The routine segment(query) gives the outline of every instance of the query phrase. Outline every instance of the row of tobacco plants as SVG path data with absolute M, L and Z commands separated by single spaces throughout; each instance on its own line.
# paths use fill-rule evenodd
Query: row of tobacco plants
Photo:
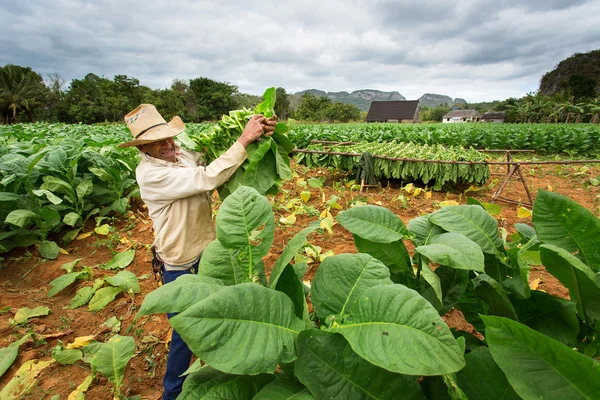
M 306 149 L 309 152 L 300 152 L 295 156 L 296 162 L 310 168 L 319 167 L 331 167 L 337 169 L 355 172 L 363 161 L 360 156 L 364 153 L 369 153 L 374 156 L 373 161 L 373 172 L 376 178 L 399 179 L 405 182 L 411 182 L 420 181 L 426 184 L 431 184 L 435 190 L 441 190 L 444 184 L 471 184 L 482 185 L 486 183 L 490 176 L 490 169 L 484 154 L 473 149 L 467 150 L 461 147 L 447 147 L 440 145 L 415 144 L 410 142 L 390 143 L 363 142 L 344 145 L 335 145 L 313 144 Z
M 545 155 L 560 154 L 572 156 L 597 157 L 600 152 L 600 124 L 573 124 L 569 125 L 551 124 L 491 124 L 487 123 L 419 124 L 362 123 L 360 124 L 326 124 L 312 125 L 308 124 L 298 125 L 290 136 L 291 140 L 300 148 L 305 148 L 314 140 L 324 140 L 344 142 L 410 142 L 418 144 L 453 146 L 480 149 L 529 149 Z
M 25 124 L 1 128 L 0 133 L 0 218 L 1 223 L 0 238 L 0 254 L 17 247 L 25 247 L 35 244 L 39 246 L 40 253 L 47 258 L 56 258 L 59 251 L 59 244 L 48 238 L 58 236 L 63 245 L 75 239 L 88 220 L 95 217 L 98 224 L 111 212 L 121 214 L 127 210 L 129 198 L 138 194 L 134 173 L 137 162 L 137 149 L 117 150 L 114 145 L 128 140 L 130 136 L 121 125 L 107 125 L 91 127 L 80 125 L 48 124 Z
M 253 189 L 242 185 L 223 201 L 216 218 L 217 239 L 204 250 L 197 275 L 186 275 L 148 294 L 138 314 L 179 313 L 169 320 L 199 359 L 188 371 L 181 399 L 233 398 L 372 399 L 422 398 L 485 399 L 591 399 L 600 396 L 599 334 L 600 330 L 600 221 L 581 205 L 559 194 L 540 190 L 533 209 L 533 225 L 515 224 L 516 233 L 508 235 L 475 199 L 467 205 L 449 206 L 411 220 L 407 227 L 390 209 L 371 205 L 359 206 L 337 213 L 336 221 L 352 233 L 358 253 L 325 257 L 311 283 L 302 281 L 308 264 L 294 261 L 309 235 L 321 227 L 325 220 L 316 220 L 289 240 L 267 279 L 262 259 L 269 251 L 274 239 L 274 216 L 268 200 Z M 569 289 L 570 301 L 529 288 L 529 270 L 536 265 L 542 265 Z M 479 334 L 450 330 L 442 318 L 452 308 L 459 309 Z M 415 247 L 412 255 L 406 250 L 408 241 Z

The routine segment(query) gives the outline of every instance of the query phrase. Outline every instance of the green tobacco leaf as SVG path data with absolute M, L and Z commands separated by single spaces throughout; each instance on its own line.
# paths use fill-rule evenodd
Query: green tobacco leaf
M 216 370 L 208 366 L 204 366 L 200 371 L 188 375 L 183 385 L 182 392 L 177 398 L 178 400 L 215 399 L 232 399 L 247 400 L 254 399 L 256 394 L 268 383 L 275 378 L 269 374 L 262 374 L 255 376 L 241 376 L 226 374 Z
M 268 200 L 254 189 L 246 186 L 241 186 L 223 202 L 216 217 L 216 234 L 219 241 L 225 248 L 242 251 L 251 258 L 250 267 L 252 267 L 267 254 L 274 239 L 274 219 L 272 209 Z M 261 229 L 263 230 L 259 234 L 255 233 Z
M 474 205 L 463 205 L 461 206 L 449 206 L 443 208 L 428 216 L 431 222 L 449 232 L 455 232 L 460 233 L 479 245 L 484 252 L 491 254 L 498 254 L 497 246 L 501 246 L 502 242 L 498 235 L 498 225 L 496 220 L 491 216 L 481 207 Z
M 516 223 L 514 226 L 516 231 L 520 233 L 525 239 L 527 241 L 529 241 L 536 237 L 536 233 L 535 228 L 523 223 Z
M 286 294 L 292 301 L 294 305 L 295 313 L 297 317 L 306 321 L 310 324 L 311 323 L 308 315 L 308 310 L 302 282 L 298 277 L 292 265 L 289 264 L 284 270 L 274 288 L 276 290 Z
M 281 255 L 274 264 L 270 277 L 270 287 L 276 287 L 279 277 L 285 268 L 303 246 L 306 241 L 306 238 L 319 227 L 319 221 L 313 221 L 310 225 L 299 232 L 291 239 L 287 243 Z
M 77 186 L 76 190 L 77 198 L 81 201 L 82 201 L 84 197 L 92 192 L 93 188 L 93 181 L 91 180 L 86 180 L 82 182 Z
M 357 207 L 337 213 L 336 220 L 345 228 L 354 234 L 368 240 L 379 243 L 388 243 L 395 242 L 404 238 L 409 234 L 401 219 L 391 211 L 382 207 L 371 205 L 365 205 L 367 206 Z
M 94 295 L 90 301 L 88 309 L 91 311 L 98 311 L 102 309 L 116 298 L 117 295 L 123 291 L 120 287 L 105 287 L 96 291 Z
M 389 269 L 380 261 L 367 254 L 342 254 L 328 257 L 319 266 L 312 282 L 311 291 L 311 299 L 317 315 L 322 323 L 330 315 L 342 315 L 350 313 L 357 299 L 365 290 L 375 286 L 384 285 L 391 285 Z
M 486 337 L 492 356 L 507 378 L 514 390 L 523 398 L 550 399 L 596 399 L 600 391 L 600 364 L 588 357 L 548 337 L 514 321 L 500 317 L 482 316 L 486 326 Z
M 29 319 L 34 317 L 43 316 L 49 315 L 51 311 L 48 307 L 43 306 L 39 306 L 32 309 L 28 308 L 29 307 L 20 308 L 15 315 L 13 322 L 15 325 L 24 323 Z
M 81 217 L 78 213 L 74 212 L 70 212 L 63 217 L 63 222 L 67 225 L 74 227 L 81 218 Z
M 277 174 L 276 157 L 272 150 L 272 144 L 275 144 L 270 137 L 265 137 L 256 151 L 249 155 L 248 160 L 249 163 L 243 178 L 243 185 L 251 187 L 261 194 L 265 194 L 269 188 L 271 188 L 275 182 Z
M 59 363 L 63 365 L 70 365 L 82 359 L 83 357 L 81 350 L 75 349 L 62 349 L 58 346 L 52 350 L 52 358 Z
M 30 210 L 24 209 L 18 209 L 10 212 L 6 217 L 5 222 L 18 226 L 22 228 L 26 225 L 28 221 L 37 219 L 41 218 L 37 214 Z
M 4 202 L 17 201 L 22 199 L 23 198 L 19 195 L 15 193 L 7 192 L 0 192 L 0 202 Z
M 135 342 L 132 337 L 126 336 L 114 335 L 108 342 L 104 343 L 96 353 L 92 360 L 92 370 L 101 373 L 105 378 L 109 379 L 114 386 L 117 394 L 121 393 L 122 382 L 125 368 L 133 355 L 135 350 Z
M 482 299 L 489 307 L 489 314 L 510 318 L 514 320 L 518 320 L 515 309 L 510 301 L 506 292 L 498 282 L 486 274 L 481 274 L 472 281 L 475 288 L 475 291 L 481 300 Z
M 295 316 L 293 304 L 286 294 L 252 283 L 245 283 L 234 286 L 230 286 L 196 303 L 183 312 L 171 318 L 170 323 L 197 356 L 211 366 L 224 372 L 238 374 L 255 374 L 275 371 L 279 363 L 287 363 L 296 359 L 294 341 L 299 331 L 303 329 L 305 323 Z M 247 351 L 240 351 L 243 346 Z
M 459 269 L 474 270 L 480 272 L 484 272 L 484 256 L 479 246 L 475 243 L 460 233 L 445 233 L 434 237 L 427 245 L 415 247 L 415 251 L 423 255 L 429 259 L 441 265 L 444 265 Z
M 464 367 L 464 360 L 462 352 L 448 327 L 430 303 L 413 290 L 401 285 L 384 285 L 365 290 L 356 302 L 351 312 L 352 320 L 343 325 L 328 330 L 341 333 L 360 356 L 373 364 L 394 372 L 413 375 L 438 375 L 456 372 Z
M 86 304 L 91 300 L 95 293 L 94 287 L 89 286 L 85 286 L 77 291 L 77 292 L 70 302 L 70 307 L 73 309 L 80 307 Z
M 379 260 L 390 269 L 390 273 L 403 273 L 408 272 L 413 273 L 411 260 L 407 249 L 402 240 L 385 244 L 373 242 L 355 235 L 353 235 L 357 250 L 361 253 L 366 253 Z
M 535 201 L 532 221 L 540 241 L 562 248 L 571 253 L 588 265 L 595 272 L 600 272 L 600 253 L 598 249 L 598 239 L 600 235 L 600 220 L 584 207 L 567 197 L 556 193 L 540 190 Z
M 135 250 L 131 249 L 118 254 L 111 260 L 105 264 L 98 267 L 101 269 L 108 270 L 121 269 L 126 268 L 132 262 L 135 257 Z
M 427 263 L 423 261 L 421 264 L 421 271 L 423 279 L 428 283 L 435 294 L 437 300 L 440 305 L 443 301 L 443 296 L 441 284 L 441 281 L 437 274 L 431 269 Z
M 540 245 L 540 253 L 542 262 L 548 272 L 554 276 L 565 286 L 569 289 L 570 299 L 577 301 L 577 308 L 580 318 L 585 320 L 590 323 L 600 320 L 600 273 L 595 273 L 586 265 L 573 255 L 564 249 L 548 244 Z
M 204 250 L 201 257 L 198 269 L 198 275 L 216 279 L 228 286 L 249 281 L 241 267 L 238 258 L 239 250 L 233 250 L 224 248 L 222 244 L 217 240 L 212 240 Z
M 34 190 L 32 191 L 36 196 L 40 197 L 45 196 L 52 204 L 58 204 L 62 203 L 63 200 L 61 199 L 50 191 L 48 190 Z
M 78 272 L 73 272 L 65 274 L 57 278 L 50 283 L 51 288 L 48 292 L 46 296 L 51 297 L 55 295 L 67 287 L 74 282 L 83 275 L 87 275 L 87 271 L 80 271 Z
M 53 260 L 57 258 L 59 253 L 59 248 L 57 244 L 53 241 L 48 241 L 46 240 L 41 242 L 38 248 L 39 251 L 42 257 Z
M 415 243 L 421 245 L 427 245 L 432 238 L 445 232 L 442 228 L 437 225 L 434 225 L 429 219 L 429 215 L 424 215 L 417 218 L 411 220 L 408 224 L 408 229 L 412 236 Z
M 520 322 L 539 332 L 544 334 L 570 347 L 574 347 L 580 330 L 579 323 L 576 313 L 576 302 L 572 300 L 567 300 L 552 296 L 544 292 L 538 291 L 531 291 L 530 299 L 526 300 L 511 299 L 514 306 Z
M 301 381 L 320 399 L 398 399 L 418 399 L 423 397 L 420 387 L 415 377 L 397 374 L 376 366 L 365 360 L 355 353 L 342 335 L 312 329 L 301 332 L 298 337 L 298 359 L 295 363 L 295 373 Z
M 140 308 L 138 315 L 147 315 L 159 313 L 178 313 L 185 310 L 194 304 L 225 288 L 220 280 L 200 275 L 190 274 L 186 274 L 179 277 L 174 281 L 164 285 L 146 295 Z
M 280 373 L 275 380 L 264 386 L 251 400 L 313 400 L 315 399 L 306 387 L 299 382 L 293 375 L 285 373 Z
M 17 341 L 10 344 L 4 348 L 0 348 L 0 377 L 8 370 L 18 355 L 18 351 L 20 346 L 31 337 L 31 334 L 27 334 Z
M 465 355 L 466 367 L 457 374 L 457 381 L 460 387 L 467 395 L 470 400 L 487 400 L 491 399 L 504 400 L 519 400 L 520 398 L 514 391 L 508 382 L 504 374 L 494 360 L 488 348 L 484 347 L 480 347 Z
M 140 293 L 140 286 L 137 278 L 135 274 L 129 271 L 121 271 L 113 276 L 105 278 L 110 285 L 121 288 L 125 292 L 131 291 L 134 293 Z

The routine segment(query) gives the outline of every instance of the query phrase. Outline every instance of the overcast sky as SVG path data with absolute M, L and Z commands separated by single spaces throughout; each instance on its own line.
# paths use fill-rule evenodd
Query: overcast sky
M 139 79 L 142 84 L 156 89 L 170 87 L 173 80 L 204 77 L 237 85 L 241 92 L 260 95 L 269 86 L 281 86 L 291 93 L 312 88 L 328 91 L 352 91 L 362 89 L 397 91 L 408 99 L 417 99 L 426 92 L 464 98 L 470 102 L 497 100 L 521 96 L 538 89 L 540 77 L 570 55 L 600 48 L 600 0 L 480 0 L 437 1 L 309 0 L 200 1 L 58 0 L 1 0 L 0 5 L 0 65 L 13 64 L 32 67 L 39 74 L 59 73 L 65 80 L 81 79 L 89 72 L 111 79 L 118 73 Z

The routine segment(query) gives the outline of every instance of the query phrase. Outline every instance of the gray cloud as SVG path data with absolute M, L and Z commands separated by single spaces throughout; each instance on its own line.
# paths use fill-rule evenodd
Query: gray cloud
M 155 88 L 168 87 L 174 79 L 189 79 L 202 76 L 236 85 L 244 92 L 260 95 L 267 86 L 282 86 L 290 92 L 313 88 L 329 91 L 351 91 L 364 88 L 398 91 L 408 98 L 417 98 L 427 92 L 479 101 L 521 96 L 537 88 L 540 77 L 563 59 L 575 53 L 600 48 L 600 34 L 595 16 L 600 15 L 600 0 L 552 0 L 543 2 L 514 0 L 456 0 L 452 1 L 360 0 L 307 1 L 302 2 L 263 0 L 244 5 L 232 0 L 210 1 L 147 2 L 139 0 L 99 0 L 92 2 L 57 0 L 53 2 L 4 0 L 0 5 L 0 23 L 2 27 L 0 65 L 9 63 L 29 66 L 42 75 L 58 71 L 65 79 L 82 79 L 88 72 L 111 78 L 118 73 L 138 78 L 142 84 Z

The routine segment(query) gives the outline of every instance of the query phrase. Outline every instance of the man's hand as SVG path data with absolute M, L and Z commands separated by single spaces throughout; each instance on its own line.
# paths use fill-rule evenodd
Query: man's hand
M 268 119 L 261 115 L 254 115 L 250 119 L 238 141 L 241 144 L 246 148 L 251 143 L 256 140 L 264 134 L 268 135 L 272 135 L 275 129 L 277 116 L 274 116 Z
M 263 128 L 264 134 L 268 135 L 268 136 L 272 135 L 275 130 L 276 125 L 277 121 L 277 116 L 275 115 L 272 117 L 264 120 L 263 124 Z

